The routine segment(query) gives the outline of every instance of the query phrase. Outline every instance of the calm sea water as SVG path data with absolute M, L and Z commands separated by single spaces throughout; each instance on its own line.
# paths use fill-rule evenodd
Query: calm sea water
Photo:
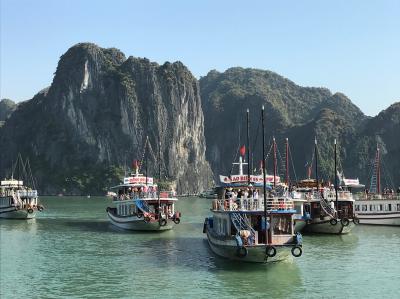
M 178 203 L 178 208 L 183 214 L 182 222 L 172 231 L 160 233 L 143 233 L 122 231 L 109 224 L 106 217 L 105 209 L 109 202 L 107 198 L 93 198 L 49 197 L 40 199 L 47 209 L 35 219 L 27 221 L 9 220 L 0 220 L 0 276 L 1 298 L 222 298 L 400 298 L 400 227 L 388 227 L 357 226 L 351 234 L 343 236 L 304 236 L 304 247 L 303 256 L 288 262 L 266 265 L 234 263 L 213 255 L 202 232 L 203 218 L 209 214 L 210 201 L 202 199 L 181 199 Z

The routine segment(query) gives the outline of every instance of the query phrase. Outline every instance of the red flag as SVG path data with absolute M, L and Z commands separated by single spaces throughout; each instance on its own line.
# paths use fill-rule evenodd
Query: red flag
M 240 155 L 244 157 L 245 155 L 246 149 L 244 144 L 241 148 L 240 146 Z

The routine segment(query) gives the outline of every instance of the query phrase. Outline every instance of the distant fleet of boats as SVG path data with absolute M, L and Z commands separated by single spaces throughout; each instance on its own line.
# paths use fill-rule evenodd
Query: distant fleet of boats
M 315 139 L 313 158 L 315 162 L 315 179 L 310 178 L 311 168 L 307 179 L 291 182 L 289 176 L 289 144 L 286 138 L 286 177 L 284 183 L 277 173 L 276 144 L 273 138 L 274 175 L 267 175 L 264 133 L 264 107 L 261 112 L 262 132 L 262 161 L 259 174 L 253 174 L 250 167 L 249 134 L 249 113 L 247 109 L 247 163 L 245 158 L 246 146 L 240 147 L 238 162 L 233 163 L 232 170 L 237 165 L 237 174 L 219 175 L 220 181 L 218 186 L 201 194 L 200 197 L 211 199 L 210 215 L 204 220 L 203 232 L 207 237 L 210 248 L 217 255 L 234 260 L 253 262 L 274 262 L 284 260 L 291 256 L 300 257 L 303 252 L 303 239 L 301 233 L 344 234 L 349 233 L 355 225 L 364 224 L 400 226 L 400 190 L 386 189 L 382 193 L 381 182 L 381 160 L 379 147 L 377 147 L 371 184 L 367 190 L 357 179 L 347 179 L 337 171 L 337 144 L 335 139 L 334 146 L 334 184 L 321 182 L 318 176 L 318 156 L 317 143 Z M 159 184 L 161 177 L 161 155 L 159 151 L 158 163 L 159 167 L 158 184 L 147 173 L 147 161 L 144 175 L 140 171 L 140 162 L 135 160 L 131 172 L 127 173 L 120 184 L 111 188 L 107 195 L 112 198 L 112 205 L 105 208 L 110 222 L 121 229 L 143 231 L 160 231 L 169 230 L 181 222 L 181 213 L 176 210 L 177 197 L 174 191 L 162 189 Z M 37 211 L 43 211 L 44 207 L 38 201 L 38 196 L 28 161 L 23 162 L 20 154 L 9 178 L 1 181 L 0 190 L 0 218 L 19 219 L 30 219 L 35 217 Z M 26 178 L 31 178 L 31 184 L 25 185 L 23 180 L 14 178 L 17 163 Z M 149 143 L 147 137 L 144 151 Z

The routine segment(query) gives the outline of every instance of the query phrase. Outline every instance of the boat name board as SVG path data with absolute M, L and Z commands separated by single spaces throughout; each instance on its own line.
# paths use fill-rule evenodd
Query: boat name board
M 345 185 L 345 186 L 352 185 L 359 185 L 360 183 L 359 184 L 359 179 L 343 179 L 343 181 Z
M 128 177 L 124 178 L 124 184 L 146 184 L 146 180 L 147 180 L 147 184 L 153 184 L 153 178 L 151 177 Z
M 220 181 L 223 183 L 232 183 L 247 182 L 248 180 L 248 176 L 246 175 L 234 175 L 230 177 L 220 175 Z M 262 183 L 263 181 L 263 176 L 261 175 L 256 176 L 254 175 L 250 175 L 250 182 L 253 183 Z M 266 182 L 269 183 L 273 183 L 274 181 L 274 176 L 272 175 L 267 175 L 266 178 Z M 276 176 L 275 179 L 278 184 L 280 181 L 280 177 Z

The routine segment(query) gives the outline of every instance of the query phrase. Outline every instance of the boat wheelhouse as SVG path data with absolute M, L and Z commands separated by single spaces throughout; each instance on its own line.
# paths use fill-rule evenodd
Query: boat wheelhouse
M 123 183 L 112 188 L 117 191 L 115 196 L 112 199 L 113 206 L 106 209 L 110 222 L 118 227 L 129 230 L 135 230 L 158 231 L 169 230 L 173 228 L 175 224 L 179 224 L 181 215 L 179 212 L 175 211 L 175 204 L 178 200 L 175 196 L 174 192 L 170 191 L 159 191 L 156 184 L 153 183 L 153 178 L 139 174 L 137 166 L 135 173 L 128 177 L 125 177 Z

